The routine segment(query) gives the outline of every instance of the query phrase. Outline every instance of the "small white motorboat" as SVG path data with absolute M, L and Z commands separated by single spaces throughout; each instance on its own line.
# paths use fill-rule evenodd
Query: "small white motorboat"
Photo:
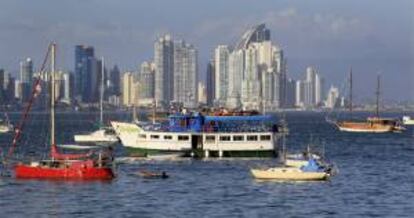
M 0 120 L 0 133 L 6 133 L 12 131 L 14 127 L 10 122 L 6 113 L 5 117 L 6 115 L 6 120 Z
M 412 118 L 409 116 L 403 116 L 402 120 L 404 125 L 414 125 L 414 119 L 410 119 Z
M 74 138 L 75 142 L 80 143 L 85 143 L 104 144 L 112 144 L 118 142 L 119 140 L 114 130 L 110 128 L 101 128 L 89 134 L 78 134 L 74 136 Z

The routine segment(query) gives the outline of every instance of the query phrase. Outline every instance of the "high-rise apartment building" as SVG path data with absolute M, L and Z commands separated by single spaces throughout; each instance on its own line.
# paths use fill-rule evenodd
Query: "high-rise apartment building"
M 173 85 L 173 100 L 178 103 L 182 103 L 184 107 L 188 107 L 192 108 L 196 107 L 197 99 L 198 98 L 197 91 L 197 51 L 193 45 L 188 44 L 181 40 L 174 43 L 174 62 Z
M 33 78 L 33 63 L 30 57 L 25 60 L 20 62 L 20 85 L 21 93 L 20 100 L 23 102 L 27 102 L 29 99 L 31 95 L 32 86 Z
M 94 55 L 94 48 L 90 46 L 80 45 L 75 46 L 75 94 L 80 101 L 88 103 L 97 102 L 99 98 L 99 94 L 96 92 L 98 83 L 98 63 Z
M 170 35 L 166 35 L 161 37 L 155 42 L 154 47 L 154 61 L 156 69 L 155 78 L 155 96 L 158 106 L 166 107 L 173 98 L 173 86 L 174 58 L 174 47 L 173 42 Z
M 139 104 L 142 105 L 148 105 L 146 106 L 152 105 L 154 101 L 155 89 L 155 64 L 153 63 L 147 62 L 143 62 L 140 67 L 140 71 L 138 77 L 139 85 L 140 83 L 139 90 Z
M 128 107 L 136 105 L 138 97 L 138 89 L 137 91 L 138 84 L 135 80 L 134 75 L 132 72 L 125 72 L 122 77 L 122 103 L 123 105 Z
M 206 79 L 206 86 L 207 104 L 208 106 L 212 106 L 215 98 L 215 64 L 214 60 L 212 60 L 207 64 Z
M 226 102 L 228 94 L 229 88 L 229 60 L 230 50 L 228 46 L 226 45 L 219 45 L 215 50 L 215 62 L 214 67 L 215 73 L 214 78 L 215 76 L 215 103 L 220 106 L 223 106 Z

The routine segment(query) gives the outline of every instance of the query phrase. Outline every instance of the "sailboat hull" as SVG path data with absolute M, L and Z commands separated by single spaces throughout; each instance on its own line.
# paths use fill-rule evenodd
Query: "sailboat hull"
M 281 168 L 271 168 L 263 170 L 261 169 L 251 169 L 251 172 L 254 178 L 259 179 L 279 180 L 298 181 L 306 181 L 325 180 L 329 178 L 329 174 L 324 172 L 304 172 L 297 168 L 283 167 L 279 167 Z
M 27 179 L 53 179 L 76 180 L 109 180 L 114 178 L 114 174 L 111 168 L 107 167 L 90 167 L 85 163 L 83 164 L 78 164 L 70 166 L 66 168 L 62 168 L 50 167 L 34 165 L 18 164 L 15 168 L 15 174 L 16 178 Z
M 340 131 L 349 132 L 369 133 L 380 133 L 393 132 L 394 130 L 394 126 L 390 125 L 373 124 L 366 122 L 357 123 L 359 122 L 341 122 L 343 123 L 338 123 L 337 125 Z

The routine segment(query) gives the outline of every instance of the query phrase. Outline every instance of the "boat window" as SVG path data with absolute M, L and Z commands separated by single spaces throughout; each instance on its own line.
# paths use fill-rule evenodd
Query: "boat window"
M 164 139 L 167 140 L 172 140 L 172 136 L 170 135 L 164 135 Z
M 150 138 L 153 139 L 159 139 L 159 135 L 150 135 Z
M 140 134 L 139 133 L 138 138 L 145 139 L 146 139 L 146 135 L 144 134 Z
M 205 136 L 205 141 L 208 142 L 214 142 L 215 140 L 215 136 L 213 135 L 209 135 Z
M 231 139 L 231 137 L 229 136 L 220 136 L 220 141 L 230 141 Z
M 189 136 L 185 135 L 179 135 L 178 138 L 179 141 L 188 141 L 189 140 Z
M 242 135 L 234 135 L 233 137 L 233 141 L 244 141 L 244 136 Z
M 260 138 L 261 141 L 270 141 L 271 140 L 271 136 L 269 135 L 261 135 Z
M 258 136 L 256 135 L 248 135 L 247 137 L 247 141 L 257 141 L 258 140 Z

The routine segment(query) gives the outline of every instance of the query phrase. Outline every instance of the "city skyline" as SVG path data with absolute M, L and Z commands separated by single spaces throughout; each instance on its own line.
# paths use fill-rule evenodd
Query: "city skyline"
M 375 82 L 375 75 L 380 72 L 383 77 L 383 99 L 412 100 L 412 86 L 414 77 L 411 64 L 413 47 L 412 36 L 412 16 L 410 12 L 414 5 L 409 1 L 400 1 L 396 4 L 375 1 L 375 7 L 371 7 L 373 0 L 358 4 L 354 1 L 330 5 L 328 1 L 315 1 L 305 4 L 301 1 L 284 1 L 277 3 L 270 1 L 263 1 L 259 3 L 238 0 L 241 6 L 235 10 L 229 10 L 236 1 L 194 3 L 190 1 L 173 2 L 184 7 L 169 11 L 167 6 L 174 3 L 160 1 L 135 3 L 117 3 L 105 1 L 82 1 L 84 8 L 65 1 L 58 4 L 51 1 L 44 1 L 29 8 L 23 1 L 17 1 L 2 1 L 1 6 L 2 29 L 0 47 L 5 53 L 0 54 L 0 67 L 17 74 L 18 70 L 18 63 L 28 57 L 32 57 L 35 67 L 38 66 L 45 46 L 51 40 L 56 40 L 59 44 L 59 65 L 61 69 L 73 71 L 73 45 L 84 44 L 94 46 L 99 56 L 104 56 L 109 66 L 116 64 L 120 67 L 122 72 L 136 70 L 142 62 L 154 56 L 152 47 L 155 40 L 163 34 L 170 33 L 178 38 L 184 38 L 199 49 L 199 73 L 204 79 L 206 65 L 211 58 L 215 47 L 220 44 L 234 45 L 241 34 L 253 25 L 264 22 L 273 33 L 272 41 L 281 45 L 287 58 L 288 72 L 292 78 L 302 79 L 302 74 L 307 66 L 314 66 L 323 74 L 328 84 L 334 83 L 338 87 L 343 86 L 350 68 L 354 68 L 355 76 L 365 83 L 355 84 L 355 92 L 359 93 L 358 99 L 374 98 Z M 19 18 L 14 19 L 12 12 L 20 11 Z M 41 7 L 47 3 L 49 14 Z M 72 17 L 71 10 L 76 10 L 76 16 Z M 186 16 L 180 15 L 185 10 L 189 12 Z M 91 8 L 95 4 L 99 4 L 98 8 Z M 87 11 L 96 9 L 92 14 Z M 208 11 L 200 13 L 204 8 Z M 166 6 L 160 8 L 161 3 Z

